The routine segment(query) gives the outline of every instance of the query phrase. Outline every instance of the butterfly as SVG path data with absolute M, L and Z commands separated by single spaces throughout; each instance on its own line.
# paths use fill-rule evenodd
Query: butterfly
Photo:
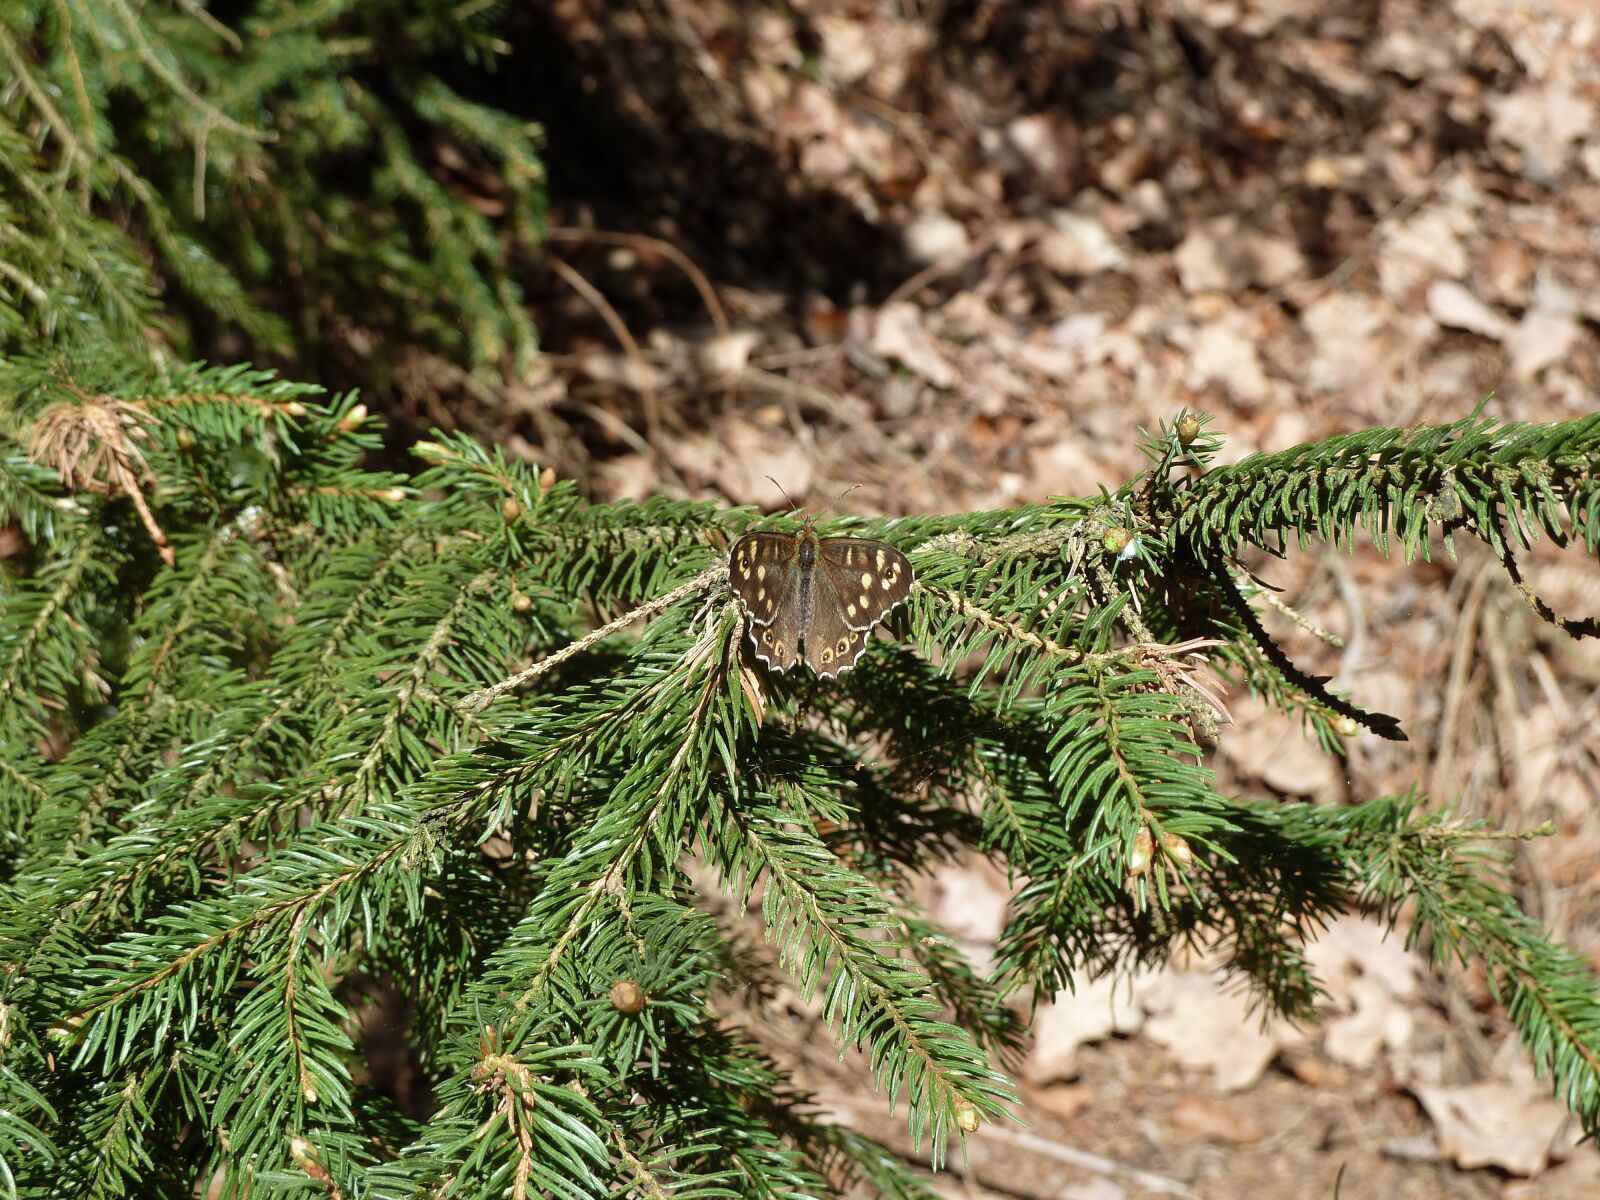
M 751 642 L 757 659 L 783 673 L 802 659 L 819 677 L 830 678 L 854 666 L 866 646 L 868 632 L 908 597 L 914 577 L 910 562 L 902 552 L 877 540 L 844 536 L 818 538 L 808 517 L 799 533 L 757 532 L 746 534 L 735 543 L 730 556 L 730 580 L 749 617 Z

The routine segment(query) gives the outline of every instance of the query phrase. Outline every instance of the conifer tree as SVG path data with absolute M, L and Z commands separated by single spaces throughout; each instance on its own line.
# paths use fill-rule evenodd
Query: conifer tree
M 1194 475 L 1219 443 L 1157 434 L 1151 470 L 1114 494 L 980 514 L 829 523 L 903 548 L 918 573 L 909 601 L 855 670 L 826 685 L 758 666 L 714 531 L 734 536 L 753 514 L 679 501 L 603 505 L 460 437 L 420 443 L 414 479 L 365 469 L 373 424 L 353 401 L 250 371 L 192 367 L 163 379 L 7 377 L 8 426 L 32 432 L 6 450 L 2 515 L 26 532 L 28 562 L 8 575 L 0 639 L 5 880 L 0 920 L 3 1180 L 19 1194 L 183 1194 L 213 1178 L 231 1195 L 321 1190 L 342 1195 L 830 1195 L 854 1177 L 891 1196 L 926 1193 L 892 1154 L 821 1119 L 732 1011 L 758 965 L 739 950 L 735 915 L 751 909 L 785 971 L 933 1149 L 1007 1112 L 1019 1000 L 1202 943 L 1271 1010 L 1306 1016 L 1319 990 L 1300 943 L 1332 914 L 1367 906 L 1393 921 L 1403 906 L 1439 964 L 1481 961 L 1538 1067 L 1590 1130 L 1597 1120 L 1593 975 L 1517 909 L 1482 831 L 1411 793 L 1344 808 L 1246 803 L 1219 793 L 1192 732 L 1214 718 L 1203 661 L 1295 716 L 1333 753 L 1357 725 L 1393 737 L 1397 727 L 1299 673 L 1266 636 L 1228 562 L 1240 547 L 1373 539 L 1411 558 L 1435 552 L 1434 534 L 1480 537 L 1506 561 L 1540 534 L 1595 549 L 1600 417 L 1549 426 L 1499 426 L 1481 417 L 1435 428 L 1366 431 Z M 991 977 L 980 976 L 910 901 L 909 878 L 960 846 L 990 854 L 1021 883 Z M 386 985 L 415 1005 L 409 1039 L 435 1093 L 422 1122 L 359 1082 L 366 1005 Z
M 356 400 L 250 368 L 181 363 L 205 330 L 226 327 L 264 356 L 318 336 L 317 296 L 361 297 L 377 321 L 491 367 L 532 348 L 507 249 L 536 234 L 541 193 L 530 131 L 446 88 L 436 63 L 495 51 L 494 13 L 480 5 L 261 4 L 236 28 L 195 6 L 63 0 L 12 5 L 0 25 L 10 83 L 0 94 L 0 521 L 21 543 L 0 565 L 0 1195 L 659 1196 L 931 1195 L 895 1154 L 826 1118 L 763 1043 L 742 1007 L 774 970 L 818 1002 L 835 1040 L 864 1050 L 874 1081 L 938 1162 L 983 1123 L 1006 1119 L 1026 1003 L 1088 977 L 1206 944 L 1270 1011 L 1308 1015 L 1319 990 L 1301 945 L 1331 915 L 1363 907 L 1407 926 L 1442 968 L 1481 962 L 1535 1063 L 1591 1134 L 1600 1126 L 1600 1039 L 1593 974 L 1517 908 L 1489 831 L 1414 793 L 1342 808 L 1243 801 L 1220 792 L 1195 736 L 1215 722 L 1207 665 L 1288 713 L 1333 754 L 1360 728 L 1398 737 L 1396 723 L 1328 691 L 1272 643 L 1231 563 L 1241 549 L 1373 541 L 1409 561 L 1476 537 L 1518 582 L 1516 554 L 1541 536 L 1596 551 L 1600 421 L 1371 430 L 1213 468 L 1219 441 L 1189 418 L 1149 438 L 1150 469 L 1113 493 L 991 512 L 827 523 L 909 554 L 917 583 L 855 670 L 829 683 L 766 671 L 752 658 L 724 547 L 760 519 L 700 502 L 587 503 L 572 485 L 455 435 L 416 443 L 414 473 L 375 470 L 378 425 Z M 993 974 L 979 974 L 911 899 L 915 874 L 963 848 L 992 856 L 1019 884 Z M 420 1117 L 364 1078 L 375 996 L 409 1001 L 407 1039 L 430 1093 Z M 499 227 L 421 163 L 419 126 L 495 161 L 507 192 Z M 283 296 L 275 266 L 292 260 L 304 274 Z M 748 925 L 763 930 L 770 956 L 749 951 Z

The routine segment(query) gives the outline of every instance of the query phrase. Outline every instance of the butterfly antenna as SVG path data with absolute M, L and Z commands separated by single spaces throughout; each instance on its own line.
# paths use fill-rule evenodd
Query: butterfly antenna
M 830 512 L 851 492 L 858 489 L 861 485 L 852 485 L 839 495 L 824 511 L 822 515 L 818 520 L 822 519 Z
M 792 510 L 799 511 L 799 506 L 795 503 L 782 486 L 774 477 L 769 475 L 765 477 L 773 483 L 791 506 Z

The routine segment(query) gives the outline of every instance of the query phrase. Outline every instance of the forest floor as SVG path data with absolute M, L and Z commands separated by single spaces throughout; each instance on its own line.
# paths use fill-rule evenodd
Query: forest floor
M 1452 422 L 1478 409 L 1498 420 L 1559 420 L 1594 411 L 1600 386 L 1600 12 L 1590 0 L 1084 0 L 1062 5 L 795 0 L 788 8 L 670 0 L 635 7 L 566 0 L 540 19 L 541 67 L 522 82 L 550 112 L 551 272 L 535 304 L 547 355 L 515 414 L 446 405 L 444 416 L 582 479 L 603 499 L 664 491 L 781 509 L 770 475 L 802 506 L 879 513 L 990 508 L 1116 487 L 1141 468 L 1137 437 L 1186 406 L 1212 415 L 1228 460 L 1370 426 Z M 940 1183 L 948 1195 L 1110 1200 L 1129 1197 L 1575 1200 L 1600 1196 L 1600 1155 L 1583 1146 L 1526 1061 L 1480 974 L 1436 974 L 1394 934 L 1352 917 L 1312 949 L 1329 996 L 1315 1028 L 1265 1026 L 1198 961 L 1132 980 L 1089 982 L 1041 1011 L 1023 1076 L 1023 1127 L 982 1129 Z M 1227 698 L 1234 720 L 1212 758 L 1224 791 L 1341 803 L 1410 787 L 1513 831 L 1553 822 L 1556 835 L 1512 844 L 1515 879 L 1528 911 L 1600 966 L 1600 652 L 1540 622 L 1487 554 L 1405 563 L 1360 544 L 1348 553 L 1318 546 L 1245 563 L 1311 622 L 1343 637 L 1338 651 L 1273 610 L 1262 615 L 1300 665 L 1404 723 L 1406 743 L 1354 738 L 1347 761 L 1329 760 L 1246 694 Z M 837 1063 L 813 1011 L 795 997 L 779 1030 L 824 1106 L 917 1157 L 851 1057 Z M 970 862 L 927 882 L 927 901 L 980 963 L 993 945 L 1008 886 L 986 865 Z M 1600 614 L 1600 574 L 1591 560 L 1542 544 L 1527 556 L 1526 576 L 1559 613 Z M 417 374 L 418 417 L 440 419 L 423 363 Z

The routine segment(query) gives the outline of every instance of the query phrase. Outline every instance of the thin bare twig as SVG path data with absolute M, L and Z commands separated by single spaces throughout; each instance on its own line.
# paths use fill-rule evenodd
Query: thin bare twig
M 880 307 L 880 311 L 912 296 L 923 287 L 947 274 L 959 269 L 987 251 L 1000 235 L 1002 228 L 997 226 L 981 234 L 962 250 L 928 266 L 905 280 L 892 291 Z
M 1452 779 L 1459 725 L 1464 708 L 1470 669 L 1476 657 L 1478 618 L 1493 572 L 1484 564 L 1473 578 L 1458 616 L 1450 664 L 1443 696 L 1442 713 L 1435 742 L 1434 757 L 1428 785 L 1429 794 L 1437 798 L 1445 797 Z
M 566 282 L 593 307 L 610 329 L 637 372 L 636 386 L 643 406 L 647 437 L 654 458 L 661 434 L 659 404 L 650 378 L 652 373 L 637 342 L 618 313 L 602 293 L 569 264 L 556 255 L 546 255 L 547 260 L 552 270 Z
M 690 258 L 670 242 L 646 235 L 630 233 L 593 230 L 571 227 L 556 227 L 546 231 L 546 241 L 583 242 L 651 250 L 669 260 L 686 275 L 699 294 L 719 335 L 724 338 L 731 336 L 731 327 L 724 309 L 711 283 Z
M 1084 660 L 1084 652 L 1076 647 L 1064 646 L 1050 638 L 1026 628 L 1017 622 L 994 613 L 957 592 L 918 581 L 913 583 L 913 590 L 921 591 L 959 615 L 1015 641 L 1029 646 L 1045 654 L 1066 659 L 1069 664 L 1076 665 Z
M 1153 1192 L 1189 1200 L 1202 1200 L 1199 1196 L 1178 1180 L 1124 1164 L 1109 1158 L 1055 1142 L 1039 1136 L 997 1125 L 984 1125 L 980 1132 L 972 1136 L 974 1141 L 995 1144 L 1049 1161 L 1086 1170 L 1106 1177 L 1125 1179 Z M 875 1100 L 862 1100 L 826 1091 L 818 1096 L 820 1103 L 830 1109 L 845 1113 L 869 1113 L 887 1118 L 892 1115 L 886 1104 Z M 997 1186 L 998 1175 L 980 1166 L 972 1173 L 983 1186 Z M 901 1152 L 901 1156 L 928 1165 L 932 1159 L 927 1151 L 919 1150 L 909 1155 Z M 1005 1173 L 1009 1176 L 1016 1173 L 1008 1167 Z M 948 1166 L 942 1169 L 948 1173 L 956 1173 Z
M 499 697 L 543 674 L 635 621 L 652 616 L 695 593 L 718 584 L 727 577 L 727 563 L 720 560 L 691 580 L 620 616 L 509 678 L 465 697 L 456 706 L 458 711 L 465 714 L 480 712 Z
M 1346 643 L 1340 636 L 1317 625 L 1297 609 L 1280 599 L 1271 587 L 1264 587 L 1258 594 L 1263 601 L 1293 623 L 1306 631 L 1319 640 L 1332 647 L 1342 649 Z M 1236 579 L 1236 584 L 1242 584 L 1240 580 Z

